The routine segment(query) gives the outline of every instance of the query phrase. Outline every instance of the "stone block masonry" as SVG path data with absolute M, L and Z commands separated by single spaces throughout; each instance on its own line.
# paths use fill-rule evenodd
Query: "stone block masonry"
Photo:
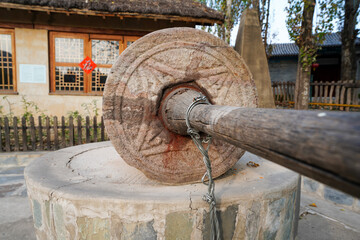
M 0 153 L 0 197 L 21 196 L 26 198 L 26 188 L 24 178 L 24 169 L 29 163 L 43 155 L 46 152 L 21 152 L 23 153 L 15 152 L 9 153 Z
M 352 196 L 330 187 L 326 185 L 309 178 L 303 176 L 302 179 L 302 192 L 307 194 L 307 195 L 316 197 L 337 205 L 338 206 L 342 207 L 345 209 L 359 213 L 360 213 L 360 199 L 352 197 Z
M 171 186 L 147 179 L 142 172 L 125 164 L 109 142 L 87 144 L 65 149 L 47 154 L 32 163 L 25 171 L 29 197 L 31 201 L 37 239 L 197 239 L 209 239 L 209 229 L 208 204 L 201 199 L 207 187 L 200 183 Z M 216 181 L 216 196 L 223 239 L 292 239 L 296 236 L 299 210 L 299 175 L 259 157 L 246 153 L 233 168 Z M 250 161 L 258 163 L 260 167 L 252 168 L 245 164 Z

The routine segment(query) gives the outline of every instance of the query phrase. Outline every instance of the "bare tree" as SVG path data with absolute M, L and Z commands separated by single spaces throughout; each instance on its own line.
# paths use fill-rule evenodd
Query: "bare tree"
M 341 63 L 341 80 L 356 80 L 356 74 L 357 68 L 355 46 L 355 40 L 359 31 L 356 28 L 356 19 L 359 12 L 359 8 L 360 0 L 346 0 L 344 8 L 343 25 L 341 36 L 342 40 Z M 354 91 L 354 99 L 357 103 L 358 97 L 358 91 Z
M 325 39 L 326 34 L 330 33 L 333 29 L 333 20 L 337 14 L 338 6 L 334 0 L 288 0 L 289 5 L 286 9 L 288 14 L 286 23 L 290 37 L 296 43 L 299 48 L 298 66 L 294 97 L 296 109 L 308 109 L 311 72 L 311 66 L 316 60 L 317 52 L 321 47 L 321 45 Z M 317 21 L 313 23 L 314 10 L 318 1 L 320 12 Z M 313 27 L 315 32 L 313 35 Z

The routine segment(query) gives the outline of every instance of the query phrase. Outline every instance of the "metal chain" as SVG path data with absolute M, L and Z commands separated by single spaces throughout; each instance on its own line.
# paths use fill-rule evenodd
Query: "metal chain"
M 186 112 L 186 118 L 187 132 L 191 137 L 197 147 L 200 151 L 203 156 L 203 160 L 207 170 L 203 176 L 201 180 L 204 185 L 208 186 L 208 192 L 203 196 L 203 200 L 209 204 L 209 210 L 211 227 L 210 238 L 212 240 L 220 240 L 220 227 L 216 212 L 216 204 L 214 190 L 215 192 L 215 184 L 212 178 L 211 162 L 209 158 L 208 151 L 211 144 L 212 137 L 209 135 L 201 139 L 200 133 L 196 129 L 192 128 L 190 124 L 189 117 L 191 112 L 194 107 L 200 104 L 210 104 L 206 97 L 201 95 L 193 99 L 193 101 L 188 108 Z M 206 149 L 203 145 L 203 143 L 207 144 Z M 206 183 L 206 178 L 207 176 L 208 183 Z

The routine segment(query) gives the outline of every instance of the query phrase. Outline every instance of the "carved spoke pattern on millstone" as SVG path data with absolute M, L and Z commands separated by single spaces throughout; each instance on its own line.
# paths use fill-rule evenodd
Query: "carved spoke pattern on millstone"
M 193 82 L 206 91 L 209 98 L 214 104 L 250 107 L 256 107 L 256 94 L 253 81 L 242 59 L 235 51 L 220 40 L 213 36 L 200 30 L 185 28 L 177 28 L 158 31 L 150 34 L 137 41 L 124 51 L 113 66 L 106 83 L 104 98 L 104 118 L 109 137 L 122 158 L 129 164 L 141 170 L 150 178 L 169 183 L 180 183 L 200 181 L 205 169 L 200 153 L 189 136 L 181 136 L 171 132 L 165 128 L 157 115 L 157 104 L 164 89 L 174 85 Z M 223 142 L 214 140 L 209 152 L 213 167 L 213 176 L 216 177 L 222 174 L 232 166 L 243 155 L 243 150 Z
M 139 66 L 134 75 L 138 79 L 146 80 L 146 84 L 150 94 L 156 96 L 159 90 L 158 86 L 164 84 L 165 79 L 167 83 L 174 82 L 186 79 L 186 81 L 200 81 L 204 80 L 213 82 L 213 87 L 218 91 L 225 92 L 222 97 L 225 99 L 232 84 L 230 81 L 233 75 L 226 67 L 216 63 L 216 59 L 208 58 L 207 63 L 211 59 L 214 67 L 209 69 L 199 66 L 204 55 L 204 51 L 200 53 L 192 51 L 190 58 L 190 62 L 186 69 L 180 69 L 167 63 L 162 60 L 164 58 L 155 56 L 145 61 Z M 204 168 L 200 153 L 197 161 L 194 165 L 193 153 L 188 153 L 195 148 L 191 141 L 185 142 L 182 137 L 170 136 L 165 132 L 161 122 L 157 119 L 151 120 L 149 124 L 144 124 L 147 119 L 143 119 L 146 114 L 144 114 L 141 122 L 133 122 L 131 128 L 131 132 L 128 133 L 131 138 L 135 139 L 133 143 L 136 143 L 135 149 L 145 156 L 153 160 L 153 165 L 168 165 L 180 167 L 189 167 L 191 164 L 193 168 Z M 228 146 L 228 149 L 216 155 L 216 151 L 211 151 L 212 161 L 223 161 L 232 154 L 236 147 Z M 212 149 L 218 145 L 218 141 L 215 140 L 214 145 Z M 158 83 L 151 83 L 148 79 L 154 80 Z M 139 117 L 132 116 L 132 119 L 139 119 Z M 160 128 L 160 130 L 154 131 L 151 130 Z M 177 51 L 183 51 L 183 49 L 177 49 Z M 142 80 L 140 84 L 145 84 Z M 179 153 L 183 156 L 179 158 Z M 161 55 L 166 54 L 164 51 Z M 221 151 L 221 148 L 216 150 Z M 227 85 L 224 83 L 231 83 Z

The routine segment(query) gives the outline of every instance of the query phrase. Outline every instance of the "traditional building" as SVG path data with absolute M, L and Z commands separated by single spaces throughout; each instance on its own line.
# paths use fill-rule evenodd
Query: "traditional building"
M 25 104 L 30 102 L 49 115 L 65 115 L 71 111 L 84 112 L 91 102 L 97 101 L 97 106 L 101 109 L 101 98 L 107 76 L 112 65 L 122 51 L 134 41 L 147 33 L 164 28 L 175 27 L 195 27 L 195 25 L 210 25 L 223 22 L 223 15 L 218 12 L 192 0 L 62 0 L 0 0 L 0 94 L 8 96 L 1 99 L 2 111 L 4 115 L 10 111 L 16 115 L 23 115 Z M 95 64 L 91 65 L 89 59 Z M 78 64 L 83 63 L 82 67 Z
M 341 60 L 341 37 L 340 33 L 334 33 L 326 36 L 326 37 L 321 50 L 319 50 L 317 59 L 318 67 L 312 71 L 312 80 L 315 81 L 331 82 L 340 80 Z M 299 51 L 298 46 L 294 43 L 283 43 L 279 44 L 273 44 L 270 58 L 269 59 L 269 69 L 272 81 L 288 82 L 287 81 L 295 82 L 296 78 L 298 62 L 298 57 Z M 355 42 L 356 46 L 357 64 L 357 79 L 360 79 L 360 40 L 358 37 Z

